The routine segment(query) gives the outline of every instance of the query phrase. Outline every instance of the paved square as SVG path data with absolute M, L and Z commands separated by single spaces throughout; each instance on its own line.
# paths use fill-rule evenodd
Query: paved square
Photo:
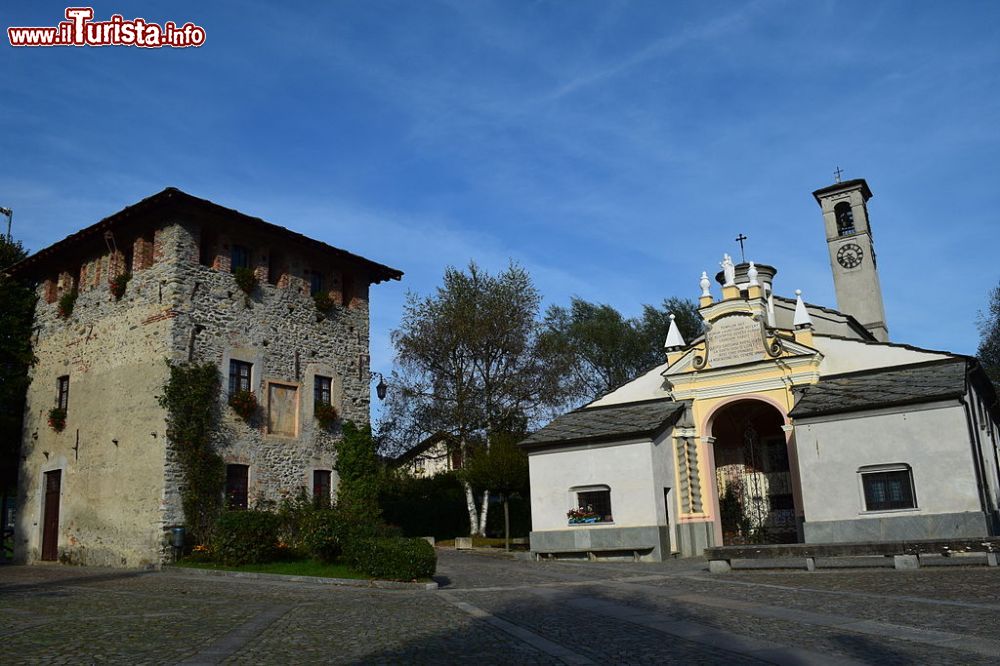
M 724 576 L 708 575 L 704 561 L 688 560 L 659 564 L 524 562 L 486 554 L 440 551 L 439 592 L 380 590 L 299 583 L 196 576 L 184 573 L 99 570 L 58 566 L 0 567 L 0 662 L 5 664 L 94 663 L 467 663 L 509 664 L 810 663 L 996 663 L 1000 656 L 1000 571 L 984 567 L 949 567 L 913 571 L 871 570 L 801 573 L 740 572 Z

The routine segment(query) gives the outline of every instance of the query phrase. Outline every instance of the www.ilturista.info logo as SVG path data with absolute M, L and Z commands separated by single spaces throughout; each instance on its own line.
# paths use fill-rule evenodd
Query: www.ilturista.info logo
M 144 48 L 170 47 L 174 48 L 199 47 L 204 44 L 206 37 L 205 29 L 190 22 L 179 27 L 172 20 L 161 25 L 148 22 L 142 18 L 127 20 L 118 14 L 112 15 L 108 21 L 93 21 L 94 12 L 92 7 L 70 7 L 65 10 L 66 21 L 60 21 L 56 27 L 8 27 L 7 31 L 10 45 L 16 47 L 87 46 L 134 46 Z

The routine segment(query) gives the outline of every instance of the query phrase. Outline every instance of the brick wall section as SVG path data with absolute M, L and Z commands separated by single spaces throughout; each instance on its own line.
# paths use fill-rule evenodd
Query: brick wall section
M 132 271 L 133 273 L 150 268 L 153 264 L 153 244 L 149 241 L 141 237 L 136 239 L 133 245 L 133 262 Z

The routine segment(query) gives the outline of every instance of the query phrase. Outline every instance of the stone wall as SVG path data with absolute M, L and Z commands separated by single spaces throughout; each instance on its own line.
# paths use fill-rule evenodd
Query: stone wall
M 279 501 L 303 488 L 311 493 L 313 470 L 333 470 L 340 425 L 324 432 L 315 421 L 313 414 L 313 379 L 317 374 L 333 378 L 332 401 L 343 418 L 365 423 L 369 420 L 368 279 L 356 266 L 335 266 L 314 250 L 298 246 L 277 235 L 253 235 L 211 220 L 207 252 L 201 248 L 201 221 L 168 219 L 157 222 L 155 230 L 127 242 L 127 249 L 81 257 L 39 284 L 34 343 L 37 359 L 28 393 L 19 499 L 16 557 L 31 562 L 41 558 L 45 471 L 62 470 L 58 549 L 63 562 L 110 566 L 156 566 L 168 556 L 168 529 L 184 523 L 180 497 L 183 481 L 165 434 L 165 414 L 156 401 L 168 376 L 167 360 L 209 362 L 218 365 L 222 379 L 221 420 L 215 443 L 226 462 L 249 465 L 251 499 Z M 226 405 L 230 358 L 254 363 L 253 388 L 262 406 L 260 415 L 246 423 Z M 296 388 L 297 415 L 294 436 L 273 435 L 267 428 L 268 388 L 272 383 Z M 240 290 L 228 268 L 228 239 L 230 235 L 251 248 L 261 284 L 249 297 Z M 68 418 L 64 432 L 55 433 L 47 424 L 48 411 L 56 405 L 58 376 L 70 375 Z M 319 312 L 309 292 L 309 271 L 323 270 L 331 297 L 337 305 L 327 315 Z M 134 274 L 121 301 L 114 301 L 106 283 L 129 263 Z M 80 289 L 74 312 L 67 321 L 58 317 L 58 298 L 74 288 Z M 270 275 L 272 251 L 281 254 L 280 275 Z
M 40 559 L 45 472 L 62 470 L 58 544 L 60 560 L 80 564 L 133 567 L 159 564 L 161 549 L 161 502 L 163 498 L 164 414 L 155 399 L 167 375 L 165 360 L 172 344 L 169 285 L 173 268 L 167 261 L 135 270 L 121 301 L 115 301 L 108 288 L 108 279 L 124 266 L 124 255 L 111 253 L 81 258 L 80 271 L 43 281 L 38 289 L 33 342 L 37 362 L 31 369 L 32 382 L 27 393 L 17 518 L 16 556 L 21 562 Z M 58 434 L 48 424 L 48 411 L 57 405 L 57 378 L 68 375 L 70 386 L 65 430 Z M 57 298 L 75 287 L 80 290 L 72 315 L 67 319 L 59 318 Z

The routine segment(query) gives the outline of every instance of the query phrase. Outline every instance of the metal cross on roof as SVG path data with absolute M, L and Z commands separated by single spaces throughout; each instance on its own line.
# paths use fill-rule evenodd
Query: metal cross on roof
M 843 171 L 841 170 L 839 166 L 835 168 L 834 176 L 835 174 L 836 183 L 838 183 L 842 182 L 841 176 L 842 176 Z
M 741 263 L 745 263 L 744 241 L 748 239 L 748 237 L 741 233 L 735 240 L 739 243 L 741 250 Z

